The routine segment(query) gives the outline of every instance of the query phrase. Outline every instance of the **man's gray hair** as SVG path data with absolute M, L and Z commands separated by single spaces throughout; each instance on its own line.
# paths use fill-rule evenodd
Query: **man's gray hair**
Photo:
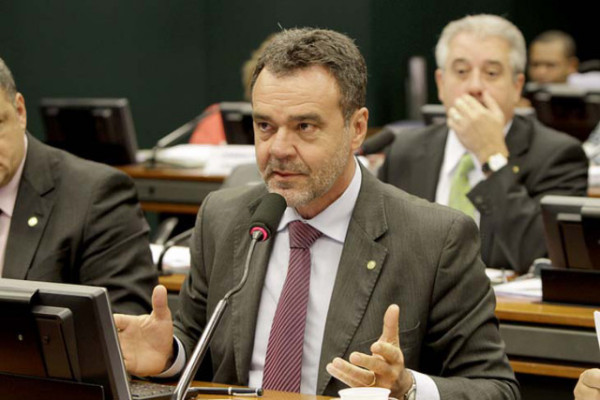
M 509 21 L 499 16 L 487 14 L 480 14 L 478 15 L 468 16 L 451 22 L 444 28 L 436 46 L 435 53 L 436 61 L 438 68 L 443 69 L 448 56 L 450 42 L 460 33 L 467 33 L 472 34 L 481 39 L 486 39 L 490 37 L 497 37 L 506 40 L 510 48 L 509 59 L 512 69 L 514 80 L 519 73 L 524 73 L 526 65 L 526 47 L 524 38 L 520 30 L 513 24 Z
M 9 100 L 13 103 L 15 102 L 16 94 L 17 93 L 16 86 L 13 76 L 10 70 L 3 60 L 4 59 L 0 58 L 0 87 L 3 91 L 7 98 Z
M 291 75 L 299 70 L 313 66 L 324 66 L 336 80 L 340 93 L 340 107 L 347 124 L 354 112 L 366 104 L 367 69 L 365 61 L 354 41 L 345 35 L 331 30 L 308 28 L 296 28 L 281 31 L 273 37 L 259 58 L 253 73 L 251 83 L 252 89 L 260 73 L 265 68 L 270 72 L 279 77 Z

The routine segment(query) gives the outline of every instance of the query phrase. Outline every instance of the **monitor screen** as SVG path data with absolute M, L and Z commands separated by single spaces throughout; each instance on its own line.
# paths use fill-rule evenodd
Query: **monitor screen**
M 121 165 L 132 164 L 136 162 L 137 140 L 128 100 L 123 98 L 46 98 L 41 100 L 40 108 L 45 129 L 46 141 L 49 145 L 60 148 L 83 158 L 112 165 Z
M 600 270 L 600 198 L 596 198 L 550 195 L 542 197 L 541 208 L 544 225 L 545 237 L 549 255 L 553 267 L 560 268 L 592 269 Z
M 106 290 L 98 287 L 20 280 L 0 279 L 0 320 L 3 327 L 0 331 L 0 381 L 8 382 L 12 379 L 29 379 L 34 387 L 50 382 L 74 381 L 103 387 L 104 400 L 130 399 L 129 387 Z
M 535 108 L 537 117 L 540 122 L 559 131 L 564 132 L 578 139 L 582 142 L 586 140 L 594 128 L 600 120 L 600 93 L 590 92 L 580 88 L 564 84 L 562 85 L 545 85 L 540 87 L 536 87 L 536 90 L 530 89 L 529 96 L 533 107 Z
M 220 102 L 219 106 L 222 117 L 227 144 L 237 144 L 254 145 L 254 137 L 252 111 L 252 107 L 250 103 L 246 102 Z

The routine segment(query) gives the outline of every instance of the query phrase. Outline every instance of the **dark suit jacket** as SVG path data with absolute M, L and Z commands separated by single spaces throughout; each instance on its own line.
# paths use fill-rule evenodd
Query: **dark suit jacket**
M 65 152 L 48 146 L 28 134 L 27 156 L 17 196 L 6 248 L 3 277 L 8 278 L 83 284 L 107 287 L 114 312 L 134 314 L 149 312 L 151 308 L 151 292 L 157 281 L 148 242 L 148 226 L 141 212 L 133 183 L 126 175 L 111 167 L 81 159 Z M 29 226 L 28 220 L 35 216 L 39 222 L 34 226 Z
M 556 194 L 585 196 L 587 192 L 588 161 L 578 141 L 564 134 L 547 128 L 534 119 L 516 116 L 505 139 L 510 154 L 508 165 L 478 184 L 469 192 L 468 197 L 481 215 L 480 226 L 482 258 L 486 265 L 496 268 L 509 268 L 524 274 L 536 258 L 547 256 L 539 200 L 546 194 Z M 434 202 L 448 131 L 446 125 L 434 125 L 429 127 L 399 133 L 387 152 L 385 162 L 379 172 L 380 179 L 418 196 Z
M 443 398 L 514 399 L 519 397 L 516 381 L 507 360 L 494 315 L 495 299 L 480 259 L 477 229 L 472 220 L 460 213 L 425 201 L 382 183 L 363 169 L 361 190 L 351 219 L 333 291 L 325 329 L 319 369 L 317 394 L 335 396 L 345 385 L 331 377 L 325 370 L 325 365 L 338 355 L 347 359 L 353 350 L 369 353 L 369 346 L 380 337 L 384 311 L 393 302 L 400 306 L 400 340 L 407 367 L 432 375 Z M 192 270 L 181 291 L 181 308 L 176 317 L 176 334 L 190 354 L 210 315 L 223 295 L 239 282 L 250 241 L 248 231 L 250 218 L 266 190 L 261 186 L 235 188 L 211 193 L 205 200 L 197 222 L 192 245 Z M 256 245 L 247 283 L 240 292 L 233 296 L 211 343 L 212 364 L 215 381 L 233 384 L 247 384 L 259 303 L 273 240 Z M 370 271 L 366 266 L 372 259 L 377 267 Z

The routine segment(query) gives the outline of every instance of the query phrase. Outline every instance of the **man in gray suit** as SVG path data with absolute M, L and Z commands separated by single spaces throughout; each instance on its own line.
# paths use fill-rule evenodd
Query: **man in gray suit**
M 480 226 L 483 262 L 490 267 L 512 269 L 524 274 L 536 258 L 547 256 L 539 201 L 546 193 L 586 196 L 588 162 L 579 142 L 573 138 L 543 126 L 536 119 L 516 116 L 514 112 L 524 82 L 525 42 L 520 31 L 509 21 L 495 15 L 476 15 L 451 22 L 444 29 L 436 47 L 437 70 L 435 75 L 439 98 L 447 110 L 447 123 L 400 133 L 386 154 L 386 160 L 379 173 L 381 179 L 417 196 L 459 209 L 472 216 Z
M 296 388 L 284 390 L 335 396 L 340 389 L 349 386 L 383 386 L 391 389 L 393 397 L 409 399 L 429 398 L 518 399 L 518 387 L 504 351 L 494 314 L 494 296 L 478 253 L 477 231 L 474 222 L 460 213 L 430 203 L 382 183 L 357 163 L 353 153 L 361 146 L 367 130 L 368 111 L 365 107 L 367 73 L 364 59 L 351 39 L 337 32 L 314 29 L 290 29 L 277 34 L 261 56 L 254 72 L 252 98 L 257 161 L 266 186 L 239 187 L 211 193 L 204 201 L 192 243 L 192 270 L 181 291 L 182 306 L 172 327 L 164 286 L 154 290 L 152 315 L 135 317 L 115 316 L 127 371 L 137 375 L 175 374 L 193 348 L 218 300 L 240 280 L 250 241 L 248 230 L 251 216 L 267 191 L 282 194 L 288 203 L 273 240 L 257 244 L 246 286 L 232 298 L 211 344 L 213 379 L 218 382 L 281 389 L 271 383 L 269 351 L 281 320 L 278 316 L 294 263 L 287 265 L 296 226 L 300 221 L 321 233 L 310 249 L 310 281 L 305 320 L 295 328 L 301 330 L 301 375 Z M 292 358 L 297 344 L 289 335 L 281 358 Z
M 131 314 L 143 314 L 151 309 L 151 292 L 157 280 L 149 248 L 147 224 L 141 212 L 133 184 L 127 176 L 110 167 L 80 159 L 63 151 L 45 145 L 26 132 L 27 114 L 23 95 L 17 92 L 12 73 L 0 58 L 0 277 L 7 278 L 72 283 L 107 287 L 114 311 Z

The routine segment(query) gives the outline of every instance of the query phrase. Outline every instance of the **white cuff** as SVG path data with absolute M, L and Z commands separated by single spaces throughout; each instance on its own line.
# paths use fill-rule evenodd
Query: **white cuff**
M 440 395 L 437 387 L 435 383 L 432 378 L 427 375 L 418 372 L 413 370 L 410 370 L 412 373 L 416 383 L 417 388 L 416 391 L 416 400 L 440 400 Z
M 177 345 L 177 353 L 174 361 L 172 365 L 165 370 L 159 374 L 154 376 L 156 378 L 169 378 L 175 376 L 180 373 L 183 369 L 185 365 L 186 361 L 186 357 L 184 349 L 182 344 L 178 338 L 174 335 L 174 339 Z

